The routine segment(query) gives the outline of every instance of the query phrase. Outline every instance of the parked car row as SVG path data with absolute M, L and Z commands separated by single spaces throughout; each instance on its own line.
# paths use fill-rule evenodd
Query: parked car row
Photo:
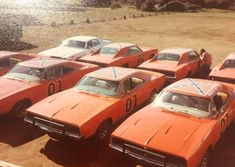
M 215 67 L 209 75 L 210 80 L 190 78 L 201 72 L 205 72 L 210 66 L 212 61 L 210 55 L 206 60 L 196 50 L 185 48 L 169 48 L 159 52 L 155 49 L 144 49 L 134 44 L 128 43 L 113 43 L 95 37 L 80 36 L 67 39 L 58 48 L 40 52 L 39 55 L 8 52 L 0 52 L 0 73 L 3 74 L 8 71 L 5 75 L 0 77 L 0 92 L 0 115 L 8 114 L 12 117 L 23 118 L 26 122 L 47 132 L 50 137 L 60 140 L 68 138 L 78 141 L 87 139 L 94 136 L 100 140 L 107 140 L 116 124 L 126 119 L 111 135 L 110 142 L 110 147 L 145 163 L 152 166 L 181 167 L 206 167 L 209 163 L 209 158 L 214 146 L 235 117 L 235 98 L 234 81 L 235 53 L 230 54 L 220 65 Z

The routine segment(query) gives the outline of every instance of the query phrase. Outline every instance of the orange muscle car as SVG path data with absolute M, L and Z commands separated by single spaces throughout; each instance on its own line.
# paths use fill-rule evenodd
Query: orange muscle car
M 107 67 L 88 74 L 82 79 L 79 82 L 75 87 L 47 98 L 27 109 L 25 117 L 25 121 L 28 122 L 45 130 L 54 138 L 60 139 L 62 137 L 78 140 L 88 138 L 95 135 L 99 139 L 106 139 L 112 127 L 112 125 L 132 111 L 138 108 L 145 102 L 149 100 L 150 96 L 161 89 L 165 81 L 165 76 L 162 74 L 147 71 L 117 67 Z
M 199 55 L 196 51 L 192 49 L 180 48 L 169 48 L 162 51 L 149 61 L 145 62 L 139 66 L 138 67 L 138 68 L 148 70 L 164 73 L 166 76 L 169 82 L 173 82 L 193 75 L 199 72 L 201 68 L 201 60 Z
M 83 77 L 87 73 L 93 71 L 99 68 L 98 66 L 90 64 L 69 61 L 57 59 L 49 58 L 36 58 L 27 61 L 21 62 L 16 65 L 5 75 L 0 78 L 0 115 L 9 113 L 13 116 L 22 116 L 22 112 L 28 107 L 44 98 L 62 90 L 70 88 L 75 85 L 77 81 Z
M 155 166 L 178 167 L 207 167 L 208 165 L 210 154 L 214 146 L 234 118 L 235 114 L 235 92 L 233 86 L 226 83 L 221 83 L 216 81 L 212 81 L 199 79 L 189 79 L 191 78 L 181 80 L 167 87 L 155 98 L 154 102 L 147 106 L 130 117 L 115 130 L 111 136 L 110 147 L 125 154 Z
M 3 75 L 9 71 L 16 63 L 27 60 L 31 59 L 36 57 L 36 55 L 23 53 L 16 52 L 4 51 L 0 51 L 0 76 Z
M 218 65 L 213 69 L 209 75 L 209 79 L 220 81 L 232 83 L 235 83 L 235 52 L 233 53 L 232 53 L 227 57 L 223 60 L 223 62 Z
M 100 66 L 101 67 L 115 66 L 124 67 L 135 67 L 139 65 L 145 61 L 151 58 L 158 52 L 157 49 L 148 49 L 142 50 L 141 48 L 134 44 L 126 43 L 111 43 L 113 44 L 108 44 L 102 47 L 99 51 L 98 53 L 90 55 L 85 56 L 77 60 L 78 61 L 86 62 L 96 64 Z

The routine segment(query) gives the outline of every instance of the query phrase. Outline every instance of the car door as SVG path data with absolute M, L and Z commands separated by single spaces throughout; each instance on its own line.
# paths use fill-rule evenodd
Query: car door
M 142 51 L 139 47 L 135 45 L 136 46 L 131 46 L 127 48 L 127 52 L 125 58 L 125 63 L 128 64 L 128 67 L 135 67 L 142 63 L 143 61 L 144 63 L 144 56 Z
M 61 66 L 54 66 L 56 67 L 52 67 L 48 69 L 45 75 L 45 76 L 47 79 L 48 95 L 49 96 L 55 93 L 62 91 L 64 89 L 62 75 L 62 71 Z
M 94 46 L 92 40 L 90 40 L 87 42 L 86 49 L 87 51 L 86 52 L 87 54 L 92 53 L 92 50 Z
M 191 74 L 195 74 L 195 73 L 199 72 L 201 64 L 200 61 L 200 56 L 194 51 L 192 51 L 188 53 L 188 57 L 190 69 Z
M 142 89 L 145 81 L 143 79 L 133 76 L 123 81 L 123 86 L 125 94 L 125 97 L 124 95 L 123 99 L 125 102 L 125 112 L 128 113 L 132 111 L 138 107 L 143 103 L 143 97 L 142 99 L 143 93 Z
M 97 51 L 101 48 L 101 44 L 99 40 L 95 39 L 92 40 L 93 46 L 93 47 L 91 51 L 93 53 Z
M 230 111 L 226 105 L 225 105 L 229 97 L 229 95 L 227 93 L 220 91 L 213 97 L 213 101 L 215 108 L 217 112 L 218 118 L 217 120 L 218 130 L 221 136 L 224 133 L 228 126 L 231 120 L 231 116 L 232 116 L 230 112 L 231 110 Z

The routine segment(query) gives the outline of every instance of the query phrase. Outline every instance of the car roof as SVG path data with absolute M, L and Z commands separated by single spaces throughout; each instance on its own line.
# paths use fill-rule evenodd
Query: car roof
M 107 47 L 119 49 L 128 47 L 133 46 L 135 46 L 135 44 L 129 43 L 120 42 L 118 43 L 113 43 L 105 45 L 104 47 Z
M 231 53 L 230 53 L 226 59 L 235 59 L 235 52 Z
M 220 89 L 222 87 L 222 83 L 214 81 L 203 79 L 197 79 L 187 78 L 176 82 L 167 87 L 166 89 L 172 91 L 172 92 L 176 92 L 190 95 L 197 96 L 205 97 L 205 96 L 209 97 L 213 96 L 216 92 L 216 90 Z
M 64 63 L 69 61 L 63 59 L 59 59 L 48 57 L 39 57 L 41 58 L 36 58 L 26 61 L 25 61 L 18 63 L 19 65 L 31 67 L 38 68 L 45 68 L 53 66 L 59 64 Z
M 72 36 L 74 37 L 70 37 L 65 40 L 75 40 L 82 41 L 86 42 L 93 39 L 99 39 L 97 37 L 91 36 Z
M 163 50 L 159 53 L 168 53 L 181 55 L 188 52 L 193 51 L 195 50 L 188 48 L 168 48 Z
M 139 72 L 139 70 L 135 69 L 126 68 L 122 67 L 106 67 L 108 68 L 103 68 L 88 74 L 88 76 L 94 77 L 97 78 L 105 79 L 107 80 L 120 81 L 128 77 L 133 75 L 134 74 Z
M 4 51 L 0 51 L 0 58 L 7 57 L 12 55 L 19 54 L 18 52 Z M 23 53 L 22 52 L 22 54 L 23 54 Z

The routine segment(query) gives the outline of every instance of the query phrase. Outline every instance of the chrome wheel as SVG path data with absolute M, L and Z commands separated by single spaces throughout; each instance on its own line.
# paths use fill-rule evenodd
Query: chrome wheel
M 110 132 L 111 126 L 109 122 L 103 122 L 99 127 L 97 131 L 97 135 L 98 139 L 103 140 L 105 140 L 108 136 Z
M 24 117 L 25 111 L 30 105 L 29 103 L 25 102 L 20 102 L 16 104 L 13 109 L 12 113 L 12 117 L 19 119 Z
M 208 167 L 209 162 L 208 159 L 208 153 L 206 153 L 202 158 L 201 162 L 200 163 L 199 167 Z

